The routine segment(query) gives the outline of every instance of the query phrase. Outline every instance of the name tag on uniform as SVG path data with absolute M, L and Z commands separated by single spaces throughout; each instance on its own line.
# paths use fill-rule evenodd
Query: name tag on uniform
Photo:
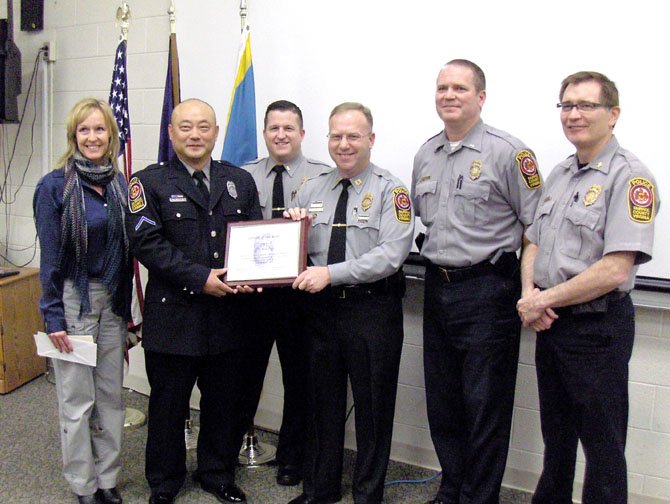
M 324 206 L 322 201 L 316 201 L 311 203 L 309 208 L 308 211 L 310 213 L 322 212 L 324 210 Z
M 354 207 L 352 214 L 353 218 L 357 220 L 360 223 L 367 223 L 370 219 L 369 215 L 360 215 L 358 212 L 358 208 Z
M 187 198 L 183 195 L 179 194 L 180 195 L 172 195 L 169 197 L 169 201 L 173 203 L 180 202 L 187 202 Z

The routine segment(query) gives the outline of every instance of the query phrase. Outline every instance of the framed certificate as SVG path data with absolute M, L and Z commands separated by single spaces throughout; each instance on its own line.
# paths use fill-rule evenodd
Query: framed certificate
M 225 257 L 225 266 L 227 270 L 224 281 L 231 286 L 244 285 L 269 287 L 290 285 L 300 273 L 306 269 L 307 257 L 307 238 L 309 227 L 308 219 L 297 221 L 285 219 L 273 219 L 271 220 L 245 221 L 228 224 Z

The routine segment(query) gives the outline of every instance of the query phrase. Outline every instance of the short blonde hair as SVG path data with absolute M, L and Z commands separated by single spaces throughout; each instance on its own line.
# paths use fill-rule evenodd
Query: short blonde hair
M 84 98 L 75 104 L 69 113 L 66 122 L 66 127 L 67 147 L 65 153 L 59 158 L 56 168 L 65 167 L 69 159 L 73 157 L 78 150 L 76 136 L 77 126 L 93 113 L 96 109 L 101 112 L 110 135 L 109 145 L 105 157 L 109 159 L 112 164 L 115 171 L 119 171 L 118 164 L 118 156 L 120 144 L 118 127 L 112 109 L 105 101 L 94 98 Z
M 349 111 L 358 111 L 362 113 L 365 117 L 368 124 L 372 131 L 373 125 L 373 119 L 372 114 L 369 108 L 358 102 L 344 102 L 334 107 L 330 114 L 329 119 L 338 114 L 343 113 Z

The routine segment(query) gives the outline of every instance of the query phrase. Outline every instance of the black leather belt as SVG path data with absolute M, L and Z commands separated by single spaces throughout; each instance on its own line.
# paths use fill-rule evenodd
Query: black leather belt
M 390 276 L 375 282 L 361 284 L 340 286 L 332 286 L 328 287 L 322 291 L 323 295 L 328 297 L 340 299 L 349 299 L 365 297 L 376 295 L 398 295 L 402 297 L 404 294 L 404 273 L 400 271 Z
M 553 309 L 557 315 L 576 315 L 600 313 L 606 313 L 611 303 L 615 303 L 628 296 L 629 292 L 616 290 L 587 302 L 577 304 Z
M 518 271 L 518 260 L 515 252 L 504 252 L 496 256 L 495 263 L 493 259 L 486 260 L 471 266 L 466 267 L 454 268 L 447 266 L 437 265 L 427 260 L 427 268 L 431 268 L 435 272 L 446 282 L 456 282 L 470 279 L 496 272 L 510 277 L 516 275 Z

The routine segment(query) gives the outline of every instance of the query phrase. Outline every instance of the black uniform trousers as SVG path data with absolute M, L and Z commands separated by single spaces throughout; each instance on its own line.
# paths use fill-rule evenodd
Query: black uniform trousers
M 459 281 L 449 282 L 436 266 L 426 268 L 424 309 L 424 365 L 428 418 L 431 435 L 443 473 L 438 496 L 443 502 L 451 504 L 497 504 L 508 451 L 520 340 L 520 322 L 515 306 L 520 294 L 520 281 L 494 272 Z
M 545 446 L 543 471 L 532 501 L 535 504 L 571 504 L 578 440 L 582 443 L 586 461 L 582 500 L 583 504 L 621 504 L 627 502 L 627 473 L 625 453 L 628 413 L 628 365 L 634 342 L 634 309 L 629 295 L 619 300 L 611 301 L 605 313 L 572 315 L 569 308 L 557 310 L 559 315 L 550 329 L 537 333 L 536 358 L 542 432 Z
M 197 448 L 198 474 L 201 481 L 210 485 L 233 483 L 235 469 L 242 440 L 237 427 L 239 414 L 237 407 L 243 351 L 238 349 L 215 355 L 197 356 L 187 356 L 168 354 L 145 350 L 146 371 L 151 389 L 148 414 L 148 434 L 146 450 L 146 478 L 153 492 L 162 492 L 176 495 L 184 482 L 186 473 L 186 455 L 184 429 L 184 410 L 188 404 L 194 384 L 198 385 L 201 395 L 200 429 Z
M 336 502 L 340 499 L 344 443 L 347 394 L 347 375 L 350 381 L 355 409 L 355 421 L 357 452 L 352 483 L 354 503 L 381 503 L 391 444 L 399 367 L 403 340 L 403 323 L 401 293 L 355 295 L 352 291 L 342 299 L 335 297 L 329 288 L 322 293 L 314 294 L 306 307 L 306 333 L 309 345 L 310 396 L 311 406 L 308 423 L 308 441 L 303 488 L 305 494 L 322 502 Z
M 304 333 L 303 311 L 300 305 L 305 301 L 309 301 L 304 293 L 286 288 L 270 288 L 248 300 L 251 305 L 251 315 L 249 319 L 248 354 L 244 368 L 243 430 L 252 424 L 260 398 L 271 352 L 275 341 L 280 362 L 284 392 L 283 415 L 279 436 L 276 457 L 277 463 L 282 466 L 290 465 L 302 468 L 306 437 L 305 432 L 308 397 L 307 374 L 307 351 Z

